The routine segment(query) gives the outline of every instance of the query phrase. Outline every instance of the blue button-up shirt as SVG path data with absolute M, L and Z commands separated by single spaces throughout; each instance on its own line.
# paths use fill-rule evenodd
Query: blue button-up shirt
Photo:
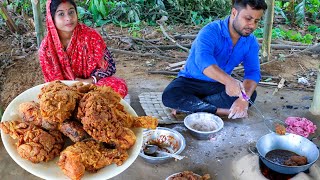
M 178 76 L 181 76 L 189 78 L 193 78 L 208 81 L 217 82 L 203 74 L 204 69 L 211 65 L 216 65 L 220 67 L 223 71 L 230 75 L 231 75 L 233 69 L 241 63 L 243 64 L 245 72 L 244 79 L 248 79 L 253 80 L 258 83 L 260 79 L 260 64 L 258 55 L 259 51 L 259 45 L 256 39 L 252 34 L 246 37 L 241 36 L 234 47 L 229 32 L 228 24 L 229 22 L 229 16 L 224 20 L 219 20 L 212 22 L 208 24 L 203 28 L 200 31 L 193 43 L 187 60 L 184 69 L 179 72 Z

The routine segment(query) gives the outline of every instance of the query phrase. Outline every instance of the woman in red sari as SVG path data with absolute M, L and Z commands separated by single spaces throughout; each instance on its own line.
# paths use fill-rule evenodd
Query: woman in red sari
M 112 76 L 116 71 L 115 63 L 103 39 L 99 33 L 93 29 L 82 24 L 78 23 L 76 5 L 73 0 L 48 0 L 46 6 L 46 16 L 47 34 L 41 44 L 39 54 L 40 63 L 45 81 L 48 82 L 56 80 L 75 80 L 89 83 L 93 83 L 97 85 L 106 85 L 111 87 L 123 97 L 126 96 L 128 91 L 127 86 L 124 80 L 117 77 Z

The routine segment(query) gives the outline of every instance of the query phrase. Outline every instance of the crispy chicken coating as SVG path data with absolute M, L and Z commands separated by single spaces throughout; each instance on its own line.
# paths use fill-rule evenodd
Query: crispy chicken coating
M 0 128 L 5 134 L 9 134 L 13 139 L 17 139 L 24 135 L 25 132 L 32 129 L 36 128 L 36 127 L 27 123 L 19 121 L 5 121 L 0 123 Z
M 78 142 L 73 145 L 68 147 L 61 152 L 59 161 L 58 162 L 58 166 L 61 168 L 65 175 L 74 180 L 79 180 L 83 175 L 86 170 L 90 172 L 95 172 L 100 169 L 110 164 L 114 163 L 118 165 L 122 165 L 124 161 L 128 158 L 127 152 L 123 150 L 113 149 L 109 149 L 105 148 L 102 144 L 97 142 L 94 140 L 90 140 L 85 142 Z
M 71 87 L 75 87 L 78 91 L 79 92 L 85 94 L 83 93 L 88 93 L 90 91 L 95 89 L 96 87 L 96 85 L 92 84 L 85 84 L 82 82 L 78 82 L 74 83 Z
M 278 123 L 276 124 L 275 125 L 275 132 L 280 135 L 285 135 L 286 134 L 286 130 L 285 126 L 282 125 Z
M 22 118 L 23 121 L 32 123 L 37 126 L 39 126 L 45 129 L 49 130 L 53 130 L 58 128 L 58 124 L 54 122 L 46 120 L 47 119 L 42 118 L 40 110 L 40 104 L 33 101 L 29 101 L 31 102 L 25 102 L 20 104 L 19 107 L 19 113 Z
M 64 144 L 64 141 L 60 132 L 56 130 L 49 131 L 49 132 L 45 131 L 38 127 L 31 124 L 28 124 L 24 122 L 14 121 L 5 121 L 0 124 L 0 127 L 5 133 L 10 135 L 13 139 L 18 139 L 17 146 L 17 150 L 20 156 L 34 163 L 45 162 L 51 160 L 60 154 Z
M 44 119 L 47 119 L 54 122 L 60 123 L 67 119 L 71 117 L 72 113 L 75 109 L 77 104 L 78 99 L 82 98 L 80 94 L 75 87 L 70 87 L 59 81 L 54 81 L 45 86 L 41 89 L 41 92 L 38 97 L 40 101 L 40 106 L 41 114 Z
M 150 116 L 145 116 L 135 117 L 129 114 L 123 110 L 119 109 L 114 109 L 115 114 L 118 121 L 119 121 L 124 125 L 122 126 L 130 128 L 133 127 L 147 128 L 154 129 L 157 127 L 158 123 L 158 119 Z
M 116 145 L 117 148 L 124 147 L 127 149 L 134 145 L 136 138 L 134 134 L 130 129 L 126 129 L 119 120 L 117 120 L 113 110 L 108 104 L 109 101 L 104 98 L 99 92 L 91 91 L 84 96 L 81 100 L 79 104 L 77 117 L 81 120 L 84 130 L 91 136 L 95 139 L 107 143 Z

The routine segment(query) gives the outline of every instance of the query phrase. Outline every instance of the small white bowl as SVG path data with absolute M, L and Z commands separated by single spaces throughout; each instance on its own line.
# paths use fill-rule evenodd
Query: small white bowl
M 175 159 L 167 155 L 160 155 L 155 157 L 153 156 L 146 155 L 143 150 L 150 142 L 157 142 L 161 144 L 168 145 L 167 149 L 174 151 L 171 153 L 179 155 L 186 147 L 186 142 L 184 137 L 178 132 L 172 129 L 163 127 L 158 127 L 154 130 L 147 130 L 143 132 L 143 143 L 140 151 L 139 156 L 147 162 L 153 164 L 160 164 L 168 162 L 173 159 Z
M 199 112 L 188 115 L 184 120 L 184 125 L 186 126 L 190 133 L 192 135 L 196 138 L 200 140 L 207 140 L 214 136 L 212 135 L 214 134 L 222 129 L 224 125 L 224 123 L 221 118 L 213 114 L 204 112 Z

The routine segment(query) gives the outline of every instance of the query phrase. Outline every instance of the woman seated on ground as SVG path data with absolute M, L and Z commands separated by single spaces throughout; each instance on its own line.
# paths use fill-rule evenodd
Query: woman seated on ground
M 46 6 L 46 16 L 47 34 L 41 44 L 39 55 L 40 63 L 45 81 L 48 82 L 56 80 L 75 80 L 89 83 L 93 83 L 99 86 L 102 85 L 110 86 L 123 97 L 127 95 L 128 90 L 125 81 L 122 79 L 112 76 L 116 71 L 115 63 L 103 39 L 99 33 L 93 29 L 82 24 L 78 23 L 76 5 L 73 0 L 48 0 Z

